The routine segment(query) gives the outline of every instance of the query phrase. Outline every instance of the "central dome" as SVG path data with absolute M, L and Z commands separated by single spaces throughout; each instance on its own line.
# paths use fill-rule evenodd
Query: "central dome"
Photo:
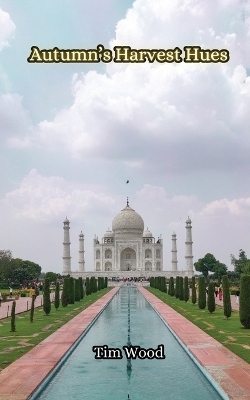
M 128 205 L 127 205 L 121 212 L 117 214 L 113 220 L 112 225 L 112 231 L 115 233 L 135 233 L 142 234 L 144 229 L 144 222 L 141 216 L 134 210 Z

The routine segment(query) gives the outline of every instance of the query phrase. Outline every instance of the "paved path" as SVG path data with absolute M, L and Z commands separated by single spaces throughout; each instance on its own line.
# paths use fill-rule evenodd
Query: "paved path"
M 137 287 L 140 291 L 167 323 L 181 341 L 189 350 L 195 358 L 208 372 L 224 391 L 228 395 L 229 399 L 236 400 L 250 400 L 250 365 L 200 329 L 155 296 L 142 287 Z
M 106 305 L 112 298 L 120 287 L 114 288 L 76 316 L 32 349 L 27 353 L 0 372 L 0 400 L 27 400 L 32 393 L 41 383 L 59 362 L 64 355 L 77 340 Z
M 233 310 L 238 311 L 239 311 L 239 304 L 236 303 L 236 299 L 235 295 L 231 295 L 231 305 Z M 216 299 L 215 297 L 216 304 L 222 306 L 223 308 L 223 300 L 220 301 L 218 297 Z
M 31 306 L 31 301 L 32 301 L 31 297 L 19 297 L 19 298 L 16 302 L 16 306 L 15 313 L 17 314 L 30 310 Z M 1 302 L 0 311 L 0 319 L 2 319 L 10 316 L 13 301 L 8 301 L 6 302 Z M 40 307 L 43 303 L 43 295 L 38 295 L 35 301 L 35 307 Z M 50 298 L 51 296 L 51 301 L 54 301 L 54 293 L 51 293 Z

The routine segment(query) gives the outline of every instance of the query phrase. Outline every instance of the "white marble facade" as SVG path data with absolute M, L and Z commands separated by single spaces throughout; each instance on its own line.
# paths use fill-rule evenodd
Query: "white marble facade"
M 112 231 L 108 229 L 100 241 L 95 236 L 94 243 L 94 270 L 97 272 L 117 272 L 127 274 L 131 271 L 136 272 L 163 271 L 163 242 L 161 238 L 155 239 L 152 234 L 148 229 L 144 231 L 144 222 L 142 218 L 136 211 L 131 208 L 127 202 L 126 207 L 117 214 L 113 220 L 112 225 Z

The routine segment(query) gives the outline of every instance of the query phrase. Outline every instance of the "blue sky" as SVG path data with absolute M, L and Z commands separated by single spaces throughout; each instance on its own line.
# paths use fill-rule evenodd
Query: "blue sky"
M 179 269 L 185 268 L 185 220 L 189 214 L 193 221 L 194 261 L 209 252 L 230 268 L 230 253 L 236 256 L 242 247 L 250 257 L 249 231 L 250 203 L 249 171 L 250 126 L 250 48 L 250 1 L 235 0 L 215 0 L 213 4 L 200 0 L 165 0 L 107 1 L 62 1 L 24 2 L 0 0 L 0 134 L 1 148 L 0 197 L 1 249 L 11 249 L 14 256 L 38 262 L 44 271 L 53 270 L 62 272 L 62 222 L 66 215 L 71 222 L 72 269 L 77 270 L 78 236 L 81 230 L 85 233 L 86 269 L 93 269 L 93 235 L 102 236 L 114 217 L 126 205 L 126 196 L 130 196 L 130 204 L 143 218 L 145 223 L 156 237 L 161 233 L 164 241 L 164 269 L 169 269 L 171 264 L 171 234 L 175 229 L 177 237 Z M 197 45 L 205 49 L 226 48 L 230 53 L 230 61 L 225 64 L 114 64 L 31 64 L 26 61 L 34 44 L 40 48 L 94 48 L 100 43 L 111 49 L 116 45 L 128 45 L 134 48 L 170 48 Z

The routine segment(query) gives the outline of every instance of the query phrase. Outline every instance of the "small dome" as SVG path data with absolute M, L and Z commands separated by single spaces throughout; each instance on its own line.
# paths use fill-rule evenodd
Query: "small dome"
M 128 205 L 121 211 L 121 212 L 117 214 L 113 220 L 112 225 L 112 229 L 114 233 L 120 232 L 135 233 L 142 234 L 144 229 L 144 222 L 141 216 L 134 210 Z
M 69 220 L 67 219 L 67 215 L 66 218 L 63 222 L 63 223 L 68 224 L 69 224 Z
M 188 215 L 188 220 L 187 218 L 186 223 L 191 223 L 191 220 Z
M 113 232 L 109 230 L 109 227 L 108 230 L 105 232 L 104 237 L 114 237 L 114 233 Z
M 146 229 L 143 233 L 143 237 L 152 237 L 152 234 L 148 229 L 147 227 L 147 231 Z

